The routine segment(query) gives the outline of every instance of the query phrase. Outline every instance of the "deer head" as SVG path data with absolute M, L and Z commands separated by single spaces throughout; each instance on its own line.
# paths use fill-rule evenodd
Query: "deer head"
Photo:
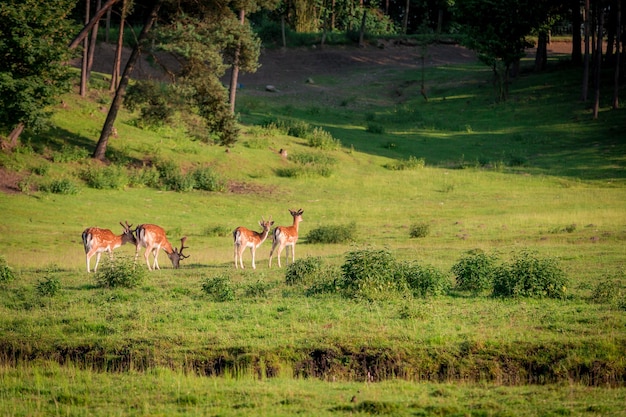
M 189 255 L 184 255 L 183 252 L 184 248 L 185 249 L 189 247 L 184 246 L 187 238 L 186 236 L 182 238 L 181 239 L 181 247 L 179 251 L 176 247 L 170 254 L 169 252 L 168 256 L 171 261 L 174 268 L 179 268 L 179 265 L 180 261 L 189 257 Z

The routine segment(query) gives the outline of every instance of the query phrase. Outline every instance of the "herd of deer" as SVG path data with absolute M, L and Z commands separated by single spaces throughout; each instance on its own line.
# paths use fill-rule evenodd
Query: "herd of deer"
M 107 251 L 111 259 L 113 250 L 127 243 L 132 243 L 136 246 L 135 259 L 136 263 L 141 247 L 146 248 L 144 256 L 149 270 L 160 269 L 158 262 L 158 256 L 160 249 L 164 249 L 174 268 L 178 268 L 181 260 L 190 257 L 182 254 L 187 237 L 182 237 L 180 250 L 172 246 L 166 236 L 164 229 L 154 224 L 143 224 L 138 226 L 133 230 L 126 220 L 125 224 L 119 223 L 124 228 L 122 235 L 115 235 L 111 230 L 94 227 L 87 228 L 83 231 L 82 236 L 86 257 L 87 272 L 91 272 L 90 267 L 90 259 L 96 254 L 95 273 L 102 253 Z M 259 223 L 263 230 L 258 232 L 242 227 L 238 227 L 233 231 L 235 268 L 244 268 L 242 256 L 246 248 L 250 248 L 252 259 L 252 268 L 256 270 L 255 259 L 256 249 L 266 240 L 274 223 L 271 218 L 266 221 L 263 217 Z M 273 242 L 269 259 L 269 267 L 271 267 L 273 254 L 276 248 L 279 268 L 281 267 L 280 256 L 283 250 L 287 248 L 286 254 L 288 262 L 289 252 L 291 247 L 292 263 L 295 262 L 295 245 L 298 239 L 299 224 L 302 220 L 303 209 L 295 210 L 289 209 L 294 223 L 290 226 L 278 226 L 271 233 Z M 150 253 L 154 258 L 151 266 L 149 260 Z

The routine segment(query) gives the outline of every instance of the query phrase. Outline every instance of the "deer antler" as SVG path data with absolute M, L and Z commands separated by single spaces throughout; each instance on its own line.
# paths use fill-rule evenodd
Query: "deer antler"
M 125 230 L 130 231 L 131 231 L 132 224 L 129 224 L 126 220 L 124 225 L 121 221 L 120 224 Z
M 187 237 L 186 236 L 181 238 L 181 247 L 178 253 L 181 258 L 184 259 L 188 258 L 191 255 L 183 255 L 182 251 L 185 249 L 189 247 L 184 246 L 187 239 Z

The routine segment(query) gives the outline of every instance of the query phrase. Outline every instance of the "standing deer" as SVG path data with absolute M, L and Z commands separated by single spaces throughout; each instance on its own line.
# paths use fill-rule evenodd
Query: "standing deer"
M 262 219 L 259 223 L 263 230 L 260 232 L 253 231 L 241 226 L 236 228 L 233 232 L 234 244 L 234 257 L 235 267 L 238 268 L 238 260 L 242 269 L 244 269 L 242 257 L 243 253 L 248 246 L 252 256 L 252 268 L 256 270 L 255 261 L 255 253 L 257 248 L 265 241 L 274 222 L 272 221 L 270 216 L 269 220 Z
M 279 268 L 281 266 L 280 257 L 281 253 L 285 247 L 291 247 L 292 259 L 293 264 L 295 261 L 295 246 L 298 239 L 298 232 L 299 224 L 302 220 L 303 208 L 297 211 L 289 209 L 290 212 L 293 218 L 293 222 L 292 226 L 279 226 L 274 229 L 273 234 L 273 242 L 269 260 L 269 267 L 271 268 L 273 254 L 275 249 L 278 248 L 277 255 Z M 286 261 L 288 264 L 289 249 L 286 250 Z
M 146 250 L 144 256 L 149 270 L 160 269 L 158 262 L 158 254 L 160 249 L 163 249 L 167 254 L 174 268 L 179 268 L 179 261 L 189 257 L 182 254 L 184 248 L 189 248 L 184 246 L 187 237 L 181 238 L 181 246 L 180 250 L 172 247 L 166 236 L 164 229 L 154 224 L 142 224 L 137 227 L 135 231 L 136 235 L 136 245 L 135 264 L 138 257 L 140 248 L 145 246 Z M 151 267 L 149 260 L 150 252 L 154 258 L 153 264 Z
M 121 235 L 115 235 L 111 230 L 94 227 L 89 227 L 82 232 L 82 239 L 86 256 L 86 263 L 88 274 L 90 271 L 90 260 L 95 253 L 96 261 L 93 272 L 97 272 L 97 268 L 99 263 L 102 252 L 108 252 L 111 260 L 113 259 L 112 251 L 126 243 L 131 243 L 136 244 L 136 239 L 131 228 L 127 221 L 125 225 L 120 222 L 124 230 Z

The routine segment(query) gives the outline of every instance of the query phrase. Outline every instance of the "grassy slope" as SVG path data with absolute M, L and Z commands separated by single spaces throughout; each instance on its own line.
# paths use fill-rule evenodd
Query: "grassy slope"
M 160 191 L 146 188 L 105 191 L 82 187 L 79 195 L 8 195 L 1 197 L 0 252 L 17 272 L 19 280 L 3 290 L 2 318 L 3 347 L 11 346 L 16 357 L 29 352 L 53 358 L 63 346 L 70 352 L 88 351 L 87 366 L 102 366 L 98 352 L 110 352 L 110 367 L 122 366 L 115 358 L 147 356 L 146 363 L 192 367 L 217 355 L 246 370 L 258 356 L 283 377 L 291 374 L 296 363 L 306 364 L 311 348 L 341 357 L 341 350 L 376 354 L 392 352 L 411 366 L 403 368 L 410 379 L 424 377 L 411 372 L 441 372 L 441 362 L 460 368 L 448 370 L 452 379 L 484 361 L 486 378 L 499 382 L 518 374 L 523 379 L 532 369 L 498 369 L 498 358 L 516 360 L 526 356 L 574 372 L 597 361 L 624 370 L 624 314 L 610 305 L 586 301 L 598 281 L 622 271 L 626 238 L 624 170 L 625 143 L 615 135 L 625 130 L 623 111 L 603 112 L 599 122 L 592 122 L 576 100 L 575 76 L 561 73 L 525 77 L 513 85 L 511 102 L 493 106 L 482 68 L 469 66 L 460 79 L 447 67 L 430 70 L 427 78 L 435 85 L 426 104 L 411 86 L 402 93 L 410 99 L 399 105 L 389 96 L 389 83 L 376 84 L 353 100 L 346 91 L 289 100 L 239 95 L 243 121 L 261 120 L 268 115 L 288 115 L 328 128 L 345 146 L 332 154 L 339 161 L 331 178 L 278 178 L 273 171 L 287 164 L 273 151 L 310 152 L 303 140 L 286 136 L 263 136 L 253 128 L 231 152 L 189 141 L 175 128 L 146 133 L 128 123 L 133 116 L 123 113 L 118 123 L 119 138 L 113 139 L 110 147 L 138 160 L 157 157 L 170 158 L 185 164 L 210 164 L 227 179 L 254 186 L 259 191 L 246 194 Z M 426 300 L 395 300 L 370 306 L 331 298 L 306 298 L 299 289 L 284 286 L 284 271 L 267 269 L 268 242 L 257 253 L 257 271 L 233 272 L 231 237 L 211 237 L 206 231 L 216 226 L 231 229 L 239 225 L 254 227 L 261 216 L 272 215 L 279 225 L 291 222 L 287 208 L 305 208 L 301 234 L 321 225 L 357 222 L 357 242 L 349 245 L 310 245 L 303 241 L 297 247 L 297 256 L 323 256 L 327 262 L 341 264 L 344 254 L 355 247 L 388 247 L 397 257 L 435 266 L 446 272 L 467 249 L 479 248 L 504 255 L 526 247 L 560 259 L 572 282 L 568 301 L 527 300 L 504 302 L 483 297 L 444 297 Z M 124 219 L 132 223 L 154 222 L 164 226 L 173 242 L 187 234 L 191 257 L 182 271 L 163 270 L 150 275 L 139 290 L 100 290 L 85 273 L 80 231 L 91 224 L 117 229 Z M 70 96 L 55 113 L 56 130 L 47 139 L 50 152 L 64 144 L 93 144 L 105 115 L 99 108 L 109 99 L 101 92 L 93 102 Z M 551 400 L 547 413 L 563 408 L 574 414 L 607 403 L 605 412 L 616 414 L 623 390 L 589 393 L 597 401 L 579 405 L 587 393 Z M 214 303 L 201 294 L 201 280 L 227 273 L 238 286 L 236 302 Z M 374 399 L 401 404 L 402 410 L 411 410 L 411 398 L 428 395 L 423 402 L 436 408 L 435 395 L 416 392 L 416 387 L 400 386 L 404 400 L 374 392 Z M 51 299 L 37 296 L 33 286 L 46 275 L 61 277 L 62 293 Z M 410 155 L 426 158 L 428 167 L 413 171 L 389 171 L 382 165 Z M 503 413 L 518 411 L 516 393 L 507 390 L 507 404 L 496 407 L 497 399 L 483 399 L 477 403 Z M 43 163 L 36 155 L 23 154 L 5 163 L 23 171 Z M 83 169 L 88 162 L 51 165 L 49 176 L 58 177 Z M 409 239 L 410 224 L 429 222 L 431 234 L 425 239 Z M 460 398 L 474 393 L 443 387 L 463 411 L 477 404 Z M 204 397 L 192 391 L 183 403 L 187 411 L 208 406 Z M 395 71 L 386 76 L 395 85 L 403 85 L 416 74 Z M 259 280 L 267 284 L 267 296 L 258 298 L 245 294 Z M 173 384 L 188 383 L 195 388 L 206 382 L 175 375 Z M 366 133 L 367 123 L 377 123 L 385 127 L 385 134 Z M 326 377 L 361 378 L 332 367 Z M 268 399 L 257 399 L 249 406 L 265 413 Z M 50 393 L 38 394 L 26 409 L 40 406 Z M 390 362 L 380 359 L 379 376 L 385 376 Z M 471 168 L 480 160 L 499 170 Z M 322 399 L 332 387 L 313 387 Z M 345 399 L 317 406 L 320 413 Z M 91 408 L 90 400 L 78 400 L 78 407 Z M 143 404 L 170 401 L 148 397 Z M 127 245 L 118 252 L 129 255 L 135 251 Z M 295 403 L 310 397 L 294 392 Z M 349 353 L 343 360 L 365 360 Z M 341 80 L 326 80 L 329 86 L 341 85 Z M 510 160 L 524 160 L 523 166 L 512 166 Z M 285 387 L 267 388 L 274 395 Z M 259 140 L 266 146 L 245 146 Z M 3 368 L 4 379 L 14 371 Z M 241 391 L 254 391 L 242 382 Z M 563 228 L 577 224 L 570 234 Z M 28 381 L 29 371 L 19 371 Z M 535 352 L 546 351 L 543 360 Z

